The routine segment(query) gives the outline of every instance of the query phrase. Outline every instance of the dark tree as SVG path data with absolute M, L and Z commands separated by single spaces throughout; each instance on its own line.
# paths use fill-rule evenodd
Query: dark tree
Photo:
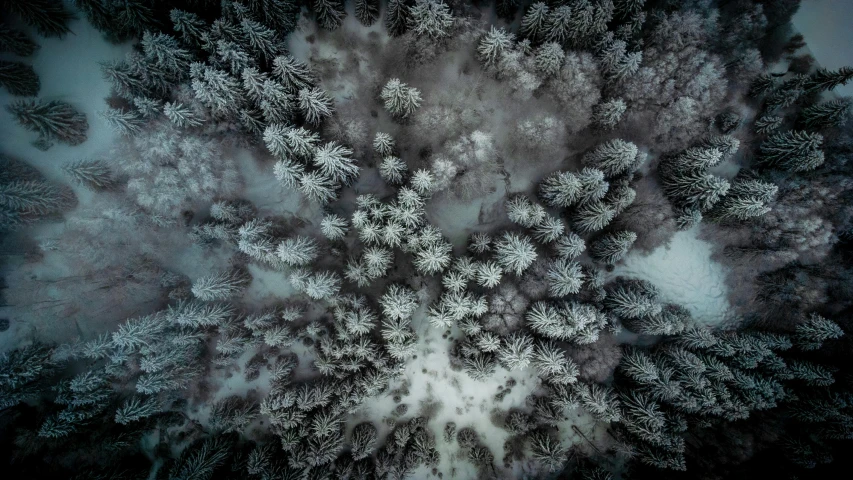
M 88 123 L 84 114 L 78 111 L 68 103 L 57 101 L 29 100 L 21 100 L 12 103 L 5 108 L 12 113 L 19 124 L 29 130 L 39 133 L 43 141 L 49 142 L 54 139 L 71 145 L 78 145 L 87 139 Z
M 0 52 L 5 53 L 10 53 L 19 56 L 31 56 L 39 47 L 36 43 L 31 40 L 27 34 L 18 30 L 12 29 L 4 24 L 0 24 Z
M 0 61 L 0 85 L 4 86 L 12 95 L 23 96 L 33 96 L 37 95 L 40 89 L 40 81 L 38 76 L 30 65 L 17 62 Z
M 55 36 L 61 37 L 70 32 L 68 26 L 68 22 L 75 18 L 73 14 L 66 10 L 61 2 L 54 0 L 3 0 L 2 4 L 5 9 L 21 18 L 24 22 L 33 27 L 41 34 L 47 37 Z

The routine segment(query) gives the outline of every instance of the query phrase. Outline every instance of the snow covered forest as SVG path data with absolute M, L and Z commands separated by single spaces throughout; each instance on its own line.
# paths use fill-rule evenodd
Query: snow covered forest
M 790 19 L 808 0 L 327 0 L 0 0 L 0 394 L 0 448 L 8 478 L 136 480 L 289 479 L 622 479 L 823 478 L 852 465 L 853 402 L 853 101 L 836 90 L 853 82 L 853 68 L 823 69 Z

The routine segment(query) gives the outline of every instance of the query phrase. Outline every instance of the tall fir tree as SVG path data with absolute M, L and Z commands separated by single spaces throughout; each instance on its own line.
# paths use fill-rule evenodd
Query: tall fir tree
M 0 61 L 0 85 L 6 88 L 10 94 L 18 96 L 36 96 L 40 89 L 41 84 L 38 76 L 30 65 L 18 62 Z
M 88 123 L 84 114 L 78 111 L 70 104 L 55 100 L 51 101 L 39 100 L 20 100 L 12 103 L 6 107 L 20 125 L 39 134 L 42 140 L 49 142 L 53 140 L 57 140 L 72 145 L 77 145 L 85 141 L 87 137 Z
M 790 131 L 772 135 L 759 145 L 758 162 L 762 165 L 797 172 L 802 172 L 812 170 L 824 164 L 824 153 L 821 148 L 823 143 L 823 135 L 801 131 Z

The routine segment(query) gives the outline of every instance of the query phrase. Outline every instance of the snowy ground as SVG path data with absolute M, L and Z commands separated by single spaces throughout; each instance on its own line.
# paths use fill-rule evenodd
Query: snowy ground
M 822 67 L 832 69 L 853 65 L 853 49 L 849 48 L 853 40 L 853 31 L 850 27 L 851 14 L 853 14 L 853 0 L 806 0 L 792 19 L 793 25 L 803 36 L 811 53 Z M 836 93 L 844 95 L 853 95 L 853 83 L 835 88 Z
M 717 325 L 731 319 L 733 312 L 727 300 L 728 288 L 725 283 L 727 268 L 711 259 L 712 245 L 698 238 L 699 226 L 690 230 L 677 232 L 668 243 L 645 255 L 633 250 L 608 276 L 608 280 L 618 276 L 638 278 L 650 281 L 657 286 L 666 301 L 682 305 L 690 310 L 696 320 L 709 325 Z

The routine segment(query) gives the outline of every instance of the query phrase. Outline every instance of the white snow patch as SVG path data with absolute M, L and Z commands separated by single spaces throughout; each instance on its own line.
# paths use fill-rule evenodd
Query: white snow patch
M 725 283 L 727 268 L 711 259 L 712 245 L 698 238 L 699 226 L 690 230 L 677 232 L 668 243 L 645 255 L 635 252 L 627 256 L 622 264 L 618 266 L 608 275 L 609 279 L 619 276 L 648 280 L 658 287 L 665 300 L 682 305 L 688 309 L 697 320 L 710 325 L 716 325 L 730 319 L 734 314 L 727 298 L 729 292 Z

